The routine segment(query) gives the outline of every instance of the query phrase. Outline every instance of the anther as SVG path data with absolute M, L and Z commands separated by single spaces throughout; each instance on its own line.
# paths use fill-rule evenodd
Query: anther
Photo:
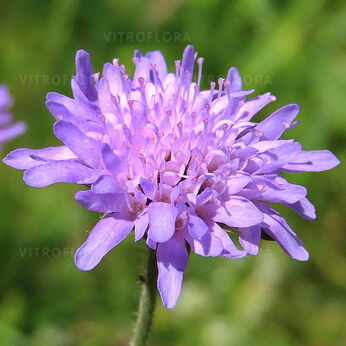
M 259 130 L 256 131 L 256 136 L 258 137 L 262 137 L 263 136 L 263 132 Z
M 142 86 L 143 86 L 145 82 L 144 78 L 143 77 L 139 77 L 138 80 L 138 81 L 141 87 Z
M 99 73 L 94 73 L 92 76 L 92 77 L 95 83 L 96 82 L 99 80 L 100 73 L 98 72 Z

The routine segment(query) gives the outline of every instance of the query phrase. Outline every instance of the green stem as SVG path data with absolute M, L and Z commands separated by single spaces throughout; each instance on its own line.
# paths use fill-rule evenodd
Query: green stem
M 142 281 L 142 289 L 140 298 L 139 307 L 137 318 L 134 331 L 134 336 L 130 344 L 132 346 L 145 346 L 148 339 L 153 318 L 154 308 L 155 310 L 156 294 L 157 271 L 156 254 L 154 250 L 148 249 L 148 253 L 145 276 Z

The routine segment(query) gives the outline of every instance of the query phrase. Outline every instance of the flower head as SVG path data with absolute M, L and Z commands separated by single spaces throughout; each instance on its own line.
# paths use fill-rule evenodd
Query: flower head
M 286 253 L 297 260 L 308 260 L 308 252 L 281 215 L 266 202 L 285 204 L 307 219 L 315 219 L 315 208 L 306 198 L 307 191 L 304 187 L 288 183 L 279 172 L 320 171 L 329 169 L 340 163 L 330 151 L 303 151 L 300 144 L 291 140 L 279 139 L 283 132 L 295 126 L 299 107 L 295 104 L 284 106 L 259 123 L 251 121 L 253 116 L 276 98 L 269 93 L 247 100 L 247 96 L 255 90 L 242 90 L 242 81 L 236 68 L 232 67 L 225 78 L 211 83 L 209 90 L 200 91 L 203 58 L 197 58 L 198 71 L 197 82 L 193 80 L 196 54 L 192 46 L 187 46 L 181 61 L 175 61 L 176 73 L 168 73 L 164 58 L 158 50 L 143 56 L 137 49 L 134 55 L 135 71 L 132 80 L 117 59 L 104 65 L 102 76 L 93 74 L 89 54 L 83 51 L 77 51 L 76 62 L 77 75 L 72 79 L 73 99 L 53 92 L 48 94 L 46 105 L 56 119 L 54 133 L 65 145 L 35 150 L 25 149 L 15 150 L 6 157 L 5 163 L 19 169 L 25 169 L 24 180 L 30 186 L 41 187 L 60 182 L 69 182 L 88 186 L 87 190 L 77 192 L 76 200 L 88 209 L 106 214 L 96 225 L 85 242 L 75 254 L 76 266 L 82 270 L 92 270 L 108 252 L 134 231 L 135 241 L 144 238 L 149 247 L 156 250 L 158 269 L 158 286 L 164 306 L 174 308 L 180 294 L 183 274 L 187 264 L 190 250 L 201 256 L 239 258 L 248 254 L 257 255 L 262 232 L 277 241 Z M 225 226 L 237 232 L 242 249 L 237 248 L 225 230 Z
M 25 132 L 26 128 L 25 124 L 23 122 L 19 122 L 12 124 L 13 117 L 12 116 L 8 109 L 13 105 L 13 100 L 8 91 L 6 86 L 0 84 L 0 149 L 4 143 L 20 135 Z

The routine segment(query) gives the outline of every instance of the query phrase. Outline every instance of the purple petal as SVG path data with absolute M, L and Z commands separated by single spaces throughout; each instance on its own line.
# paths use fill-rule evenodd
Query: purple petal
M 338 165 L 340 162 L 333 153 L 327 150 L 317 150 L 315 151 L 302 151 L 295 156 L 291 161 L 282 167 L 282 170 L 289 172 L 314 171 L 315 172 L 321 171 L 328 170 Z
M 230 87 L 230 91 L 233 92 L 239 91 L 242 90 L 242 81 L 238 71 L 236 67 L 231 67 L 228 72 L 227 79 L 228 80 L 231 82 Z
M 166 242 L 158 244 L 157 254 L 158 276 L 158 289 L 160 293 L 163 304 L 165 307 L 170 309 L 174 308 L 180 296 L 184 271 L 188 262 L 188 254 L 185 241 L 182 237 L 175 236 Z
M 164 58 L 161 52 L 159 51 L 151 51 L 153 52 L 149 52 L 146 56 L 148 57 L 151 64 L 155 64 L 156 65 L 156 69 L 158 73 L 160 79 L 162 82 L 167 75 L 167 66 Z
M 0 130 L 0 143 L 8 141 L 22 134 L 26 131 L 26 124 L 23 122 L 18 122 L 8 127 Z
M 263 165 L 256 171 L 257 174 L 266 173 L 270 173 L 274 172 L 278 169 L 282 169 L 281 167 L 289 162 L 297 155 L 301 152 L 301 144 L 297 142 L 286 142 L 280 146 L 272 149 L 266 152 L 261 154 L 258 158 L 259 158 L 263 161 Z
M 313 220 L 316 219 L 315 207 L 313 205 L 307 198 L 302 198 L 301 200 L 296 202 L 292 204 L 286 204 L 286 205 L 294 210 L 300 215 L 305 218 L 309 220 Z
M 187 242 L 188 242 L 192 250 L 197 254 L 201 256 L 212 257 L 220 256 L 224 249 L 222 241 L 218 236 L 216 236 L 212 230 L 207 231 L 200 239 L 195 239 L 191 237 L 188 233 L 184 235 Z
M 105 213 L 109 213 L 113 212 L 120 211 L 126 203 L 125 196 L 124 198 L 124 193 L 101 193 L 103 194 L 96 193 L 90 190 L 86 191 L 80 191 L 75 194 L 76 201 L 86 208 L 90 210 Z
M 123 192 L 123 189 L 118 183 L 113 176 L 107 175 L 103 175 L 98 178 L 98 179 L 92 186 L 91 188 L 93 192 L 98 193 L 119 193 Z
M 290 104 L 281 108 L 276 111 L 263 121 L 257 125 L 256 130 L 263 133 L 260 140 L 272 140 L 277 139 L 281 136 L 284 131 L 290 127 L 292 122 L 299 113 L 299 106 L 296 104 Z
M 109 88 L 109 89 L 112 95 L 116 96 L 120 92 L 123 90 L 123 79 L 120 71 L 119 68 L 110 63 L 106 63 L 104 66 L 103 71 L 103 75 L 108 82 Z
M 75 79 L 80 88 L 87 98 L 91 101 L 97 100 L 97 92 L 94 85 L 92 74 L 92 68 L 90 56 L 87 52 L 83 50 L 78 50 L 76 56 L 76 75 Z
M 72 152 L 76 154 L 78 157 L 91 166 L 95 168 L 99 166 L 101 161 L 100 152 L 100 146 L 98 142 L 91 138 L 87 136 L 82 132 L 73 124 L 65 121 L 57 121 L 54 126 L 54 132 L 55 136 L 63 142 L 66 146 L 70 148 Z
M 153 202 L 148 205 L 149 223 L 149 236 L 153 241 L 161 243 L 166 241 L 170 239 L 173 235 L 175 231 L 175 224 L 178 211 L 176 207 L 170 204 L 162 202 Z
M 149 59 L 146 57 L 141 57 L 137 63 L 136 62 L 136 66 L 133 79 L 133 88 L 138 88 L 140 85 L 138 80 L 140 77 L 144 79 L 144 82 L 150 82 L 150 73 L 151 67 Z
M 184 68 L 183 76 L 183 80 L 192 80 L 191 79 L 193 75 L 195 57 L 194 48 L 192 45 L 188 45 L 185 49 L 183 53 L 182 64 L 183 70 Z M 187 79 L 187 75 L 186 75 L 185 71 L 187 71 L 190 73 L 190 77 Z
M 148 213 L 146 212 L 145 212 L 135 220 L 135 241 L 137 241 L 143 237 L 148 227 L 149 221 Z
M 13 104 L 13 99 L 10 94 L 6 85 L 1 84 L 0 87 L 0 109 L 6 109 L 10 108 Z
M 100 118 L 98 113 L 88 104 L 77 99 L 73 99 L 57 93 L 52 92 L 47 94 L 46 98 L 47 98 L 46 106 L 54 117 L 58 120 L 63 120 L 69 122 L 71 122 L 84 132 L 91 131 L 97 131 L 101 133 L 104 131 L 103 125 Z
M 214 218 L 214 221 L 223 223 L 231 227 L 249 227 L 261 223 L 263 219 L 262 213 L 258 210 L 254 204 L 245 198 L 238 196 L 231 196 L 226 202 L 217 209 L 217 214 Z
M 27 169 L 35 166 L 40 165 L 51 160 L 66 160 L 71 159 L 77 157 L 65 146 L 61 146 L 57 147 L 52 147 L 40 149 L 29 149 L 23 148 L 17 149 L 11 152 L 4 158 L 3 162 L 8 165 L 14 168 L 19 169 Z
M 50 162 L 45 164 L 32 167 L 25 171 L 23 178 L 26 184 L 35 187 L 44 187 L 53 184 L 61 182 L 72 183 L 77 183 L 89 177 L 93 174 L 94 170 L 87 167 L 78 161 L 73 159 L 71 160 L 63 160 L 54 162 Z
M 275 97 L 273 96 L 268 92 L 266 94 L 255 97 L 255 98 L 245 102 L 245 104 L 239 109 L 238 113 L 235 118 L 236 122 L 237 121 L 241 120 L 245 122 L 250 121 L 252 117 L 269 103 L 275 100 Z
M 223 257 L 236 258 L 241 258 L 247 255 L 247 252 L 243 250 L 239 250 L 235 245 L 232 240 L 229 236 L 226 231 L 222 229 L 219 225 L 215 223 L 213 227 L 214 234 L 219 238 L 222 242 L 223 249 L 222 254 Z
M 121 173 L 123 169 L 123 165 L 122 162 L 109 146 L 108 144 L 103 144 L 102 149 L 102 157 L 105 168 L 115 177 L 116 177 Z
M 99 107 L 102 114 L 106 115 L 107 118 L 115 117 L 116 112 L 117 112 L 113 101 L 108 80 L 106 78 L 102 78 L 98 84 L 98 95 Z
M 154 241 L 148 236 L 146 240 L 146 244 L 147 244 L 150 249 L 151 247 L 151 249 L 156 251 L 157 245 L 158 244 Z
M 148 199 L 153 200 L 155 199 L 156 189 L 156 184 L 155 184 L 147 179 L 146 179 L 142 177 L 140 179 L 140 185 L 144 193 Z
M 261 238 L 261 227 L 258 225 L 244 228 L 240 228 L 238 229 L 239 233 L 239 241 L 242 246 L 246 251 L 252 255 L 257 255 L 259 250 L 259 246 Z
M 256 203 L 259 209 L 263 212 L 264 216 L 263 222 L 261 226 L 266 233 L 278 242 L 282 249 L 290 256 L 295 259 L 302 261 L 308 260 L 309 256 L 308 252 L 305 249 L 302 242 L 301 242 L 282 216 L 273 209 L 267 205 L 262 203 Z
M 200 239 L 208 230 L 209 229 L 205 222 L 199 217 L 196 215 L 190 214 L 189 216 L 188 229 L 191 236 L 195 239 Z
M 229 176 L 227 182 L 228 192 L 230 195 L 235 194 L 241 191 L 247 184 L 251 182 L 252 178 L 251 177 L 248 173 L 242 172 L 237 172 L 234 174 Z
M 285 179 L 279 176 L 275 175 L 265 175 L 261 176 L 256 176 L 253 178 L 253 182 L 248 185 L 245 190 L 240 193 L 243 197 L 248 198 L 254 200 L 262 200 L 274 203 L 286 203 L 291 204 L 296 202 L 300 200 L 306 196 L 307 192 L 306 188 L 302 186 L 288 183 Z
M 0 126 L 5 126 L 11 124 L 11 123 L 13 120 L 13 115 L 9 112 L 7 112 L 1 109 L 1 105 L 0 108 Z
M 105 217 L 99 221 L 91 232 L 87 240 L 77 251 L 75 255 L 75 264 L 80 270 L 87 271 L 92 269 L 97 266 L 103 257 L 113 248 L 126 238 L 133 228 L 133 222 L 125 220 L 117 219 L 116 219 L 111 215 Z

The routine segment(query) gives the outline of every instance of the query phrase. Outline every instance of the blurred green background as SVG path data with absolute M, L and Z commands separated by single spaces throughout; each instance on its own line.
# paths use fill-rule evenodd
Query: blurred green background
M 263 116 L 288 103 L 297 103 L 301 106 L 300 125 L 287 134 L 300 141 L 306 149 L 330 149 L 344 162 L 346 67 L 346 7 L 343 1 L 312 0 L 308 1 L 250 0 L 238 1 L 204 0 L 96 1 L 0 0 L 0 81 L 7 84 L 16 101 L 13 111 L 17 119 L 27 121 L 28 133 L 6 145 L 1 156 L 18 147 L 37 148 L 59 144 L 52 134 L 53 119 L 44 105 L 46 93 L 53 90 L 70 96 L 70 78 L 75 73 L 74 58 L 76 50 L 82 48 L 91 53 L 94 71 L 102 70 L 102 64 L 118 56 L 131 72 L 133 51 L 136 47 L 145 52 L 159 48 L 163 52 L 171 70 L 186 44 L 194 44 L 200 55 L 205 58 L 203 83 L 206 88 L 209 81 L 225 74 L 230 66 L 237 66 L 243 76 L 245 88 L 257 88 L 257 93 L 272 92 L 279 99 L 261 112 Z M 313 222 L 303 220 L 291 210 L 280 208 L 293 228 L 304 242 L 311 255 L 310 262 L 300 263 L 286 256 L 274 242 L 263 242 L 259 256 L 238 260 L 216 259 L 191 256 L 185 276 L 181 299 L 174 310 L 165 310 L 158 301 L 150 345 L 198 345 L 202 346 L 261 345 L 346 345 L 345 318 L 346 259 L 344 255 L 345 245 L 345 170 L 341 164 L 331 172 L 291 174 L 290 181 L 308 186 L 310 199 L 317 207 L 318 219 Z M 0 259 L 1 265 L 0 288 L 0 345 L 81 345 L 90 346 L 127 344 L 132 332 L 140 287 L 138 276 L 142 271 L 145 251 L 142 243 L 134 244 L 132 236 L 105 257 L 101 265 L 91 272 L 79 272 L 74 265 L 73 254 L 100 216 L 82 208 L 72 197 L 79 188 L 65 183 L 39 190 L 26 186 L 22 181 L 21 172 L 1 164 L 0 171 Z

